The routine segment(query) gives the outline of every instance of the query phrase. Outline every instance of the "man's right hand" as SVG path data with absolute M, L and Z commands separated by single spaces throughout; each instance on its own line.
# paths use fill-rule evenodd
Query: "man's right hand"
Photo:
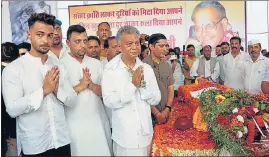
M 144 67 L 140 66 L 134 71 L 132 79 L 132 82 L 134 85 L 135 86 L 138 88 L 140 87 L 141 80 L 143 75 L 143 68 Z
M 46 73 L 45 78 L 43 84 L 43 95 L 45 96 L 50 93 L 54 91 L 57 85 L 57 83 L 59 79 L 59 70 L 57 66 L 54 66 L 53 68 Z

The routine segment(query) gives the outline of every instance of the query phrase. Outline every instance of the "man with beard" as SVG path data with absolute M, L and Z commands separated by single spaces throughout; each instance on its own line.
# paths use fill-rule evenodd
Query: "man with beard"
M 74 88 L 78 94 L 76 100 L 73 107 L 65 108 L 66 117 L 68 126 L 70 131 L 71 143 L 71 156 L 111 156 L 110 148 L 112 149 L 112 145 L 110 129 L 107 117 L 100 97 L 102 93 L 101 92 L 101 81 L 103 69 L 101 63 L 97 59 L 91 58 L 86 55 L 88 45 L 88 41 L 87 37 L 86 30 L 83 26 L 79 25 L 73 25 L 68 28 L 67 33 L 67 44 L 70 48 L 70 52 L 63 60 L 64 65 L 66 66 L 71 83 Z M 103 123 L 104 119 L 107 123 Z M 104 124 L 108 124 L 105 127 Z
M 269 65 L 269 59 L 261 54 L 261 45 L 259 41 L 255 39 L 252 40 L 247 43 L 250 49 L 249 55 L 244 63 L 243 68 L 243 72 L 244 90 L 247 92 L 254 94 L 262 93 L 261 85 L 263 80 L 265 76 L 265 72 L 268 71 Z
M 169 45 L 167 41 L 167 38 L 162 34 L 158 33 L 156 34 L 152 34 L 149 39 L 148 44 L 149 42 L 150 56 L 147 57 L 142 61 L 148 64 L 153 68 L 158 84 L 159 88 L 161 92 L 161 99 L 160 103 L 156 106 L 151 106 L 152 117 L 153 125 L 159 124 L 163 124 L 167 122 L 169 117 L 169 113 L 171 112 L 171 108 L 174 97 L 174 85 L 175 81 L 173 76 L 173 72 L 171 67 L 167 62 L 167 61 L 163 59 L 165 55 L 169 54 Z
M 101 43 L 97 36 L 89 36 L 88 39 L 88 45 L 87 56 L 94 58 L 100 61 L 101 57 L 100 59 L 100 52 L 101 50 L 100 45 Z M 104 59 L 104 57 L 101 58 Z
M 66 45 L 62 43 L 62 31 L 61 27 L 62 23 L 59 19 L 56 19 L 55 22 L 53 36 L 53 42 L 49 52 L 48 51 L 48 55 L 54 58 L 54 59 L 61 60 L 66 56 L 69 51 L 69 49 Z
M 120 27 L 116 37 L 120 48 L 121 53 L 115 57 L 105 66 L 102 82 L 102 89 L 103 99 L 106 106 L 112 109 L 112 126 L 113 130 L 112 135 L 114 156 L 150 156 L 150 150 L 153 134 L 153 130 L 152 121 L 150 116 L 151 112 L 150 107 L 152 105 L 156 105 L 159 103 L 161 96 L 153 70 L 149 65 L 144 63 L 138 58 L 141 48 L 139 37 L 139 32 L 136 27 L 129 26 Z
M 223 55 L 224 56 L 230 52 L 230 46 L 228 42 L 222 42 L 221 45 L 221 52 Z
M 231 52 L 224 56 L 223 66 L 224 74 L 224 85 L 234 89 L 234 90 L 243 89 L 244 85 L 242 78 L 243 79 L 242 75 L 243 65 L 246 60 L 246 55 L 244 52 L 240 51 L 241 42 L 241 38 L 237 37 L 232 37 L 230 40 L 230 44 Z
M 201 57 L 194 62 L 190 71 L 191 78 L 192 77 L 201 77 L 205 78 L 210 81 L 215 82 L 217 82 L 218 77 L 219 79 L 220 72 L 220 68 L 219 63 L 216 58 L 211 57 L 211 55 L 212 49 L 210 45 L 208 45 L 203 47 L 204 56 L 202 57 Z
M 23 156 L 31 155 L 38 156 L 70 156 L 70 139 L 64 111 L 64 106 L 75 105 L 71 102 L 76 98 L 76 94 L 69 81 L 65 66 L 47 55 L 53 41 L 53 27 L 55 23 L 55 17 L 45 13 L 35 14 L 34 12 L 28 20 L 29 30 L 27 34 L 31 42 L 31 51 L 11 63 L 3 70 L 2 81 L 2 90 L 7 112 L 11 117 L 16 118 L 17 126 L 17 141 L 18 155 L 23 151 Z
M 106 51 L 104 49 L 104 41 L 109 38 L 112 34 L 110 24 L 107 22 L 101 22 L 98 26 L 98 30 L 97 30 L 96 34 L 99 38 L 100 42 L 99 46 L 100 44 L 100 50 L 101 48 L 100 56 L 103 57 L 101 58 L 106 57 Z

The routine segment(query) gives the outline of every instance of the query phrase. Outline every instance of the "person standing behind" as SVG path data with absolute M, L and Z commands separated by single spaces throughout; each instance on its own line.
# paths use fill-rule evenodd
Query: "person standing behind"
M 213 82 L 217 82 L 218 79 L 220 74 L 220 68 L 219 63 L 216 58 L 211 57 L 211 55 L 212 49 L 210 45 L 208 45 L 203 47 L 204 56 L 199 58 L 199 59 L 194 62 L 190 71 L 191 77 L 203 77 Z
M 6 110 L 5 104 L 3 99 L 3 95 L 1 91 L 1 117 L 2 123 L 1 127 L 2 129 L 1 136 L 2 150 L 1 148 L 2 156 L 17 156 L 17 152 L 16 133 L 16 119 L 9 116 Z M 10 63 L 15 60 L 19 57 L 19 48 L 16 44 L 8 42 L 6 42 L 1 44 L 1 74 L 2 76 L 3 69 Z
M 18 45 L 19 49 L 19 55 L 22 56 L 29 52 L 31 48 L 31 44 L 26 42 L 22 42 L 24 43 L 21 43 Z
M 226 55 L 230 52 L 230 46 L 228 42 L 222 42 L 221 45 L 221 51 L 224 57 Z
M 174 97 L 174 79 L 172 69 L 170 65 L 164 60 L 162 60 L 167 53 L 168 55 L 169 46 L 166 37 L 162 34 L 158 33 L 156 34 L 152 34 L 149 39 L 150 56 L 146 57 L 143 61 L 143 62 L 148 64 L 153 68 L 158 84 L 159 88 L 161 92 L 161 99 L 160 103 L 156 106 L 151 106 L 152 117 L 153 125 L 157 124 L 162 124 L 167 122 L 169 117 L 169 112 L 171 111 L 171 107 Z
M 216 59 L 218 60 L 220 67 L 220 77 L 219 77 L 217 82 L 222 85 L 224 85 L 224 78 L 225 76 L 223 66 L 224 57 L 221 51 L 221 45 L 217 45 L 215 51 L 216 49 L 216 55 L 217 55 Z
M 259 41 L 255 39 L 252 40 L 248 42 L 249 52 L 250 50 L 249 55 L 243 65 L 243 73 L 242 73 L 244 85 L 244 89 L 245 91 L 253 94 L 257 94 L 262 93 L 262 89 L 261 88 L 262 82 L 266 74 L 266 71 L 268 71 L 269 65 L 269 59 L 261 54 L 261 45 Z
M 63 45 L 62 38 L 62 27 L 61 29 L 62 22 L 58 19 L 56 19 L 55 22 L 53 36 L 53 42 L 49 52 L 48 51 L 48 55 L 54 58 L 54 59 L 61 60 L 67 55 L 70 50 L 69 49 L 64 43 Z
M 100 61 L 100 54 L 101 50 L 100 45 L 101 43 L 97 36 L 89 36 L 88 39 L 88 45 L 87 56 L 90 57 L 94 58 Z
M 99 37 L 100 43 L 99 45 L 101 46 L 100 49 L 100 58 L 101 60 L 106 57 L 107 57 L 106 54 L 106 52 L 103 46 L 104 46 L 104 41 L 107 39 L 112 35 L 110 24 L 107 22 L 102 22 L 100 23 L 99 23 L 97 32 L 96 33 L 97 36 Z
M 24 156 L 32 155 L 49 156 L 70 156 L 70 140 L 69 133 L 64 112 L 64 106 L 70 106 L 76 97 L 76 94 L 69 81 L 65 67 L 58 61 L 48 56 L 47 54 L 52 44 L 53 36 L 53 27 L 55 23 L 55 16 L 44 13 L 33 13 L 28 21 L 29 29 L 27 35 L 31 42 L 31 48 L 30 52 L 19 58 L 11 63 L 3 70 L 2 79 L 2 85 L 3 97 L 5 102 L 6 110 L 11 117 L 16 118 L 17 128 L 17 141 L 18 155 L 20 155 L 22 150 Z
M 104 49 L 106 50 L 106 55 L 107 57 L 102 60 L 101 61 L 101 62 L 104 68 L 105 66 L 105 65 L 117 55 L 120 53 L 118 49 L 119 49 L 119 47 L 115 36 L 113 36 L 109 37 L 106 41 L 105 39 L 104 45 Z
M 241 38 L 237 37 L 232 37 L 230 40 L 230 42 L 231 52 L 224 56 L 223 62 L 224 78 L 224 85 L 234 89 L 235 90 L 243 89 L 244 87 L 243 76 L 242 78 L 243 65 L 246 60 L 246 55 L 244 52 L 240 51 L 241 42 Z
M 161 96 L 153 70 L 148 64 L 144 64 L 138 57 L 140 53 L 141 49 L 139 37 L 139 32 L 136 27 L 128 26 L 124 26 L 119 29 L 116 36 L 121 53 L 113 58 L 105 67 L 102 79 L 102 91 L 104 104 L 108 107 L 112 109 L 112 127 L 113 151 L 115 156 L 150 156 L 150 150 L 153 133 L 152 121 L 150 116 L 151 112 L 150 107 L 152 105 L 156 105 L 159 103 Z
M 190 74 L 190 70 L 192 67 L 192 66 L 196 59 L 200 58 L 196 56 L 195 55 L 195 49 L 194 45 L 190 45 L 192 44 L 188 45 L 187 46 L 188 55 L 185 59 L 185 63 L 183 63 L 183 71 L 185 78 L 185 84 L 191 84 L 193 79 L 191 78 Z
M 102 95 L 100 86 L 102 75 L 103 69 L 101 64 L 99 60 L 91 58 L 86 55 L 88 45 L 88 41 L 87 37 L 86 30 L 83 26 L 79 25 L 71 25 L 67 31 L 67 38 L 66 42 L 70 49 L 70 53 L 63 60 L 64 64 L 68 70 L 68 74 L 72 85 L 78 95 L 74 103 L 73 107 L 66 107 L 65 110 L 67 122 L 69 128 L 71 139 L 71 156 L 111 156 L 109 145 L 112 147 L 111 138 L 107 141 L 106 137 L 111 137 L 109 123 L 104 127 L 102 119 L 104 115 L 108 121 L 100 96 Z M 109 134 L 110 135 L 106 135 L 106 129 Z M 91 143 L 88 142 L 95 141 Z M 107 142 L 110 141 L 110 144 Z

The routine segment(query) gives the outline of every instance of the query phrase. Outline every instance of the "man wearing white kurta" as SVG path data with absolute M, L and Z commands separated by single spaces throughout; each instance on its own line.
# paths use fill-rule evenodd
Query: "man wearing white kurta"
M 269 58 L 266 57 L 262 55 L 261 50 L 261 45 L 259 41 L 254 39 L 248 42 L 249 53 L 249 56 L 244 64 L 243 76 L 244 80 L 244 90 L 247 92 L 254 94 L 262 93 L 261 86 L 263 80 L 265 75 L 265 72 L 268 71 L 269 65 Z
M 129 26 L 121 27 L 117 34 L 117 40 L 120 46 L 121 53 L 112 59 L 105 67 L 102 80 L 103 101 L 106 106 L 112 109 L 112 128 L 113 150 L 115 156 L 149 156 L 149 152 L 153 134 L 153 129 L 151 117 L 151 110 L 150 105 L 157 105 L 161 98 L 160 92 L 153 69 L 147 64 L 142 62 L 138 57 L 141 47 L 139 37 L 139 32 L 135 27 Z
M 17 145 L 19 156 L 22 150 L 23 155 L 56 156 L 70 156 L 70 139 L 64 111 L 64 106 L 76 105 L 72 102 L 76 99 L 76 94 L 71 85 L 68 78 L 67 72 L 64 66 L 57 61 L 47 55 L 52 41 L 54 20 L 54 16 L 43 13 L 38 14 L 32 14 L 28 21 L 29 27 L 28 36 L 31 41 L 31 50 L 23 56 L 9 64 L 4 70 L 2 76 L 2 85 L 3 95 L 7 111 L 12 118 L 16 117 Z
M 190 73 L 191 77 L 203 77 L 209 80 L 209 81 L 216 82 L 220 75 L 220 68 L 219 63 L 216 58 L 212 58 L 211 56 L 211 52 L 212 50 L 211 46 L 208 45 L 203 47 L 204 56 L 199 58 L 200 59 L 195 60 L 191 68 Z
M 100 61 L 96 59 L 88 57 L 86 54 L 88 42 L 85 28 L 79 25 L 73 25 L 68 28 L 67 35 L 67 44 L 70 48 L 71 52 L 64 58 L 62 60 L 63 64 L 66 66 L 71 83 L 74 87 L 74 89 L 78 89 L 78 95 L 74 107 L 66 107 L 65 110 L 66 116 L 71 138 L 71 156 L 111 156 L 112 150 L 112 144 L 110 128 L 106 114 L 100 97 L 101 95 L 101 89 L 100 85 L 102 76 L 103 69 Z M 86 79 L 86 82 L 80 82 Z M 107 123 L 102 122 L 105 120 Z
M 239 90 L 239 89 L 243 90 L 244 88 L 243 75 L 242 77 L 243 66 L 247 58 L 248 54 L 245 54 L 245 52 L 241 52 L 240 49 L 241 43 L 241 39 L 238 37 L 232 37 L 230 40 L 230 42 L 231 52 L 224 56 L 224 62 L 223 66 L 224 74 L 224 85 L 234 89 L 235 90 Z

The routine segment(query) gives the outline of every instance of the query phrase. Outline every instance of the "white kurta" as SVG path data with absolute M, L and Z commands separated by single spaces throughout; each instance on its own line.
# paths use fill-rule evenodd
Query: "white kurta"
M 205 64 L 205 76 L 204 76 L 205 78 L 210 77 L 211 77 L 214 82 L 216 82 L 220 75 L 220 67 L 219 62 L 217 62 L 214 68 L 213 74 L 212 72 L 211 74 L 210 67 L 210 59 L 208 62 L 206 59 Z M 195 60 L 190 70 L 190 75 L 191 77 L 198 76 L 197 70 L 198 70 L 199 63 L 199 59 Z
M 23 151 L 24 154 L 30 155 L 42 153 L 48 150 L 64 146 L 70 143 L 69 134 L 64 111 L 64 105 L 71 106 L 73 105 L 77 95 L 73 89 L 68 78 L 66 68 L 58 61 L 50 57 L 47 60 L 43 65 L 40 58 L 34 57 L 28 53 L 26 54 L 11 63 L 3 70 L 2 79 L 2 84 L 3 96 L 7 111 L 11 117 L 16 117 L 17 146 L 18 150 L 18 155 Z M 56 64 L 60 70 L 59 85 L 57 96 L 51 93 L 43 97 L 43 84 L 44 78 L 48 70 L 50 70 Z
M 111 156 L 112 147 L 111 134 L 110 129 L 109 122 L 107 117 L 101 100 L 99 96 L 98 96 L 90 90 L 86 89 L 78 94 L 75 106 L 69 108 L 67 107 L 65 111 L 67 119 L 67 123 L 70 131 L 71 143 L 71 156 Z M 93 83 L 100 84 L 103 69 L 101 64 L 99 60 L 85 56 L 81 64 L 76 59 L 72 57 L 68 54 L 62 61 L 68 69 L 68 73 L 72 85 L 75 86 L 79 84 L 79 80 L 83 77 L 83 73 L 82 68 L 88 67 Z
M 225 85 L 236 90 L 242 89 L 244 88 L 243 75 L 242 77 L 243 66 L 246 61 L 248 55 L 243 52 L 241 52 L 234 58 L 231 53 L 228 53 L 228 54 L 224 56 L 223 64 L 224 76 L 224 85 Z
M 268 71 L 269 67 L 269 59 L 260 53 L 260 55 L 256 61 L 254 63 L 252 60 L 250 57 L 250 55 L 244 64 L 243 76 L 244 80 L 244 90 L 247 92 L 254 94 L 262 93 L 261 86 L 261 84 L 265 76 L 265 72 Z
M 102 86 L 103 98 L 105 105 L 112 109 L 112 139 L 120 146 L 127 149 L 140 148 L 145 148 L 149 146 L 151 142 L 153 134 L 153 131 L 150 105 L 157 105 L 161 98 L 160 92 L 155 76 L 153 69 L 147 64 L 136 58 L 136 64 L 133 70 L 136 70 L 140 65 L 144 65 L 144 79 L 146 82 L 146 88 L 136 88 L 132 83 L 132 78 L 129 73 L 125 64 L 121 61 L 122 54 L 120 54 L 115 57 L 106 65 L 103 76 L 102 81 Z M 122 154 L 116 151 L 115 155 Z M 145 157 L 149 154 L 144 154 Z

